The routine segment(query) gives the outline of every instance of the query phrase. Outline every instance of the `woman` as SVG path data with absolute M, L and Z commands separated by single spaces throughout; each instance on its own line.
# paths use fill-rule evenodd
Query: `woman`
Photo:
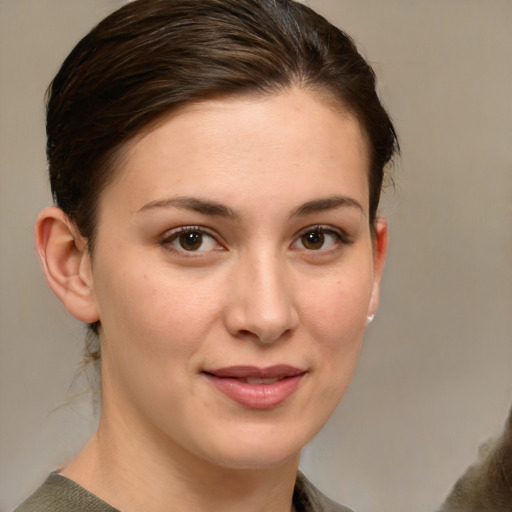
M 380 282 L 387 246 L 387 226 L 377 213 L 384 168 L 397 148 L 395 131 L 376 94 L 374 74 L 346 35 L 304 5 L 287 0 L 141 0 L 130 3 L 104 20 L 76 46 L 53 81 L 48 94 L 47 149 L 55 206 L 43 210 L 36 223 L 36 245 L 49 285 L 71 314 L 88 325 L 100 344 L 88 348 L 91 359 L 101 360 L 102 410 L 97 433 L 74 459 L 56 473 L 17 510 L 220 510 L 316 511 L 347 510 L 324 497 L 297 471 L 301 450 L 325 423 L 346 390 L 355 367 L 363 334 L 378 307 Z

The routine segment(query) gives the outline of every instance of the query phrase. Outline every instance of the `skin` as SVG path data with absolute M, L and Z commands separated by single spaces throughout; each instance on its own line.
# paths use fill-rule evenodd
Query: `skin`
M 127 149 L 118 176 L 101 195 L 95 254 L 89 255 L 86 244 L 60 209 L 48 208 L 40 215 L 36 229 L 37 245 L 50 286 L 73 315 L 84 322 L 101 321 L 103 410 L 97 434 L 62 473 L 125 512 L 140 510 L 217 510 L 290 511 L 292 490 L 302 447 L 321 429 L 345 392 L 356 365 L 368 316 L 376 312 L 387 241 L 387 224 L 379 218 L 373 234 L 368 221 L 368 161 L 365 139 L 355 118 L 310 92 L 293 88 L 279 95 L 211 100 L 185 107 L 133 141 Z M 279 406 L 265 409 L 246 408 L 221 393 L 204 375 L 204 370 L 235 365 L 269 366 L 286 363 L 305 371 L 296 391 Z

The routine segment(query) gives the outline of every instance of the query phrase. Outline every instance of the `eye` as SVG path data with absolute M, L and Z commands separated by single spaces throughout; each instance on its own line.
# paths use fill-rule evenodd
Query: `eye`
M 168 233 L 162 243 L 162 245 L 172 248 L 173 250 L 181 252 L 203 252 L 214 251 L 221 247 L 214 237 L 207 233 L 203 228 L 191 226 L 179 228 Z
M 301 233 L 298 239 L 292 244 L 292 248 L 297 249 L 305 249 L 309 251 L 319 251 L 332 249 L 342 243 L 349 243 L 345 236 L 334 229 L 323 226 L 315 226 L 317 227 L 309 228 Z

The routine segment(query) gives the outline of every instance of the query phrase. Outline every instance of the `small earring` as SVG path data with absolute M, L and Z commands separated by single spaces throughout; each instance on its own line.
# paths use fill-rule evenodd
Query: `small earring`
M 366 325 L 369 325 L 374 319 L 375 315 L 373 314 L 367 316 L 367 320 Z

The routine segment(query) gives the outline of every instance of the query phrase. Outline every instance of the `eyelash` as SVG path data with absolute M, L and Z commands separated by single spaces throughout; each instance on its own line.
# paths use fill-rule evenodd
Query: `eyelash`
M 217 246 L 221 246 L 216 237 L 203 227 L 197 226 L 182 226 L 184 227 L 177 228 L 166 234 L 161 243 L 162 246 L 168 246 L 179 240 L 180 235 L 194 234 L 198 234 L 203 238 L 206 237 L 212 240 Z M 173 247 L 172 246 L 172 250 L 182 253 L 188 253 L 191 257 L 195 253 L 208 252 L 204 250 L 188 250 L 181 246 L 181 248 Z M 203 245 L 203 240 L 202 238 L 200 247 Z
M 296 237 L 292 243 L 291 247 L 301 242 L 306 235 L 314 233 L 320 235 L 322 240 L 321 247 L 325 244 L 325 235 L 335 237 L 335 246 L 342 245 L 350 245 L 353 241 L 342 231 L 336 230 L 331 227 L 322 225 L 310 226 L 302 230 Z M 204 228 L 200 226 L 184 226 L 175 229 L 165 235 L 161 243 L 162 246 L 172 246 L 174 242 L 179 241 L 180 235 L 195 234 L 201 236 L 199 249 L 204 245 L 204 238 L 206 237 L 214 242 L 216 246 L 222 246 L 214 235 Z M 192 249 L 188 250 L 180 244 L 181 248 L 175 247 L 171 247 L 172 250 L 192 256 L 202 252 L 212 252 L 208 249 L 199 250 Z M 304 250 L 310 253 L 320 253 L 331 252 L 333 248 L 324 249 L 320 248 L 316 249 L 309 249 L 303 245 L 298 250 Z
M 336 246 L 340 244 L 343 245 L 350 245 L 353 241 L 349 238 L 345 232 L 335 229 L 329 226 L 321 225 L 317 225 L 315 226 L 311 226 L 306 228 L 301 231 L 295 240 L 292 245 L 300 242 L 307 235 L 312 233 L 316 233 L 322 235 L 327 235 L 335 237 L 336 241 Z M 324 252 L 330 251 L 333 249 L 309 249 L 303 246 L 303 249 L 307 251 L 312 253 L 317 252 Z

